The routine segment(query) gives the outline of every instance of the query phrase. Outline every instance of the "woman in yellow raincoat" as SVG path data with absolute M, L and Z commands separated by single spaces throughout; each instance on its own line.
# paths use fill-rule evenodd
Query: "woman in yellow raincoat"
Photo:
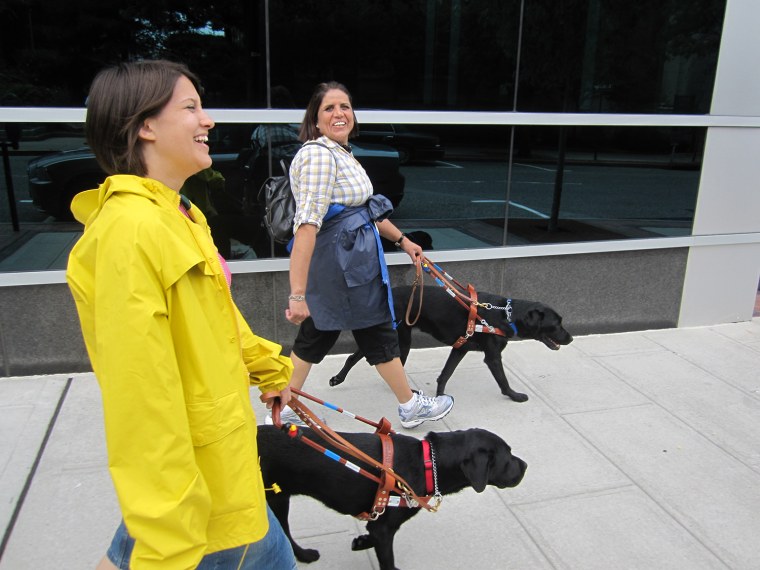
M 102 393 L 109 466 L 124 520 L 99 568 L 168 569 L 205 568 L 297 568 L 292 550 L 279 524 L 267 508 L 258 460 L 255 419 L 248 392 L 251 382 L 268 395 L 288 401 L 292 362 L 280 353 L 280 346 L 253 334 L 230 297 L 230 272 L 214 245 L 204 215 L 177 192 L 189 176 L 212 165 L 206 140 L 214 123 L 201 107 L 199 81 L 184 65 L 163 61 L 143 61 L 105 69 L 94 79 L 88 99 L 86 137 L 102 168 L 110 175 L 98 189 L 80 193 L 72 203 L 72 211 L 86 229 L 69 257 L 67 278 L 77 306 L 86 347 Z

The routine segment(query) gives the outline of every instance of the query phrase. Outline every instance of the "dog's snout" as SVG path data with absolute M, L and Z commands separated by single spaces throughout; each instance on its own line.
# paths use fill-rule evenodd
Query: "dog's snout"
M 527 469 L 527 463 L 519 457 L 512 456 L 509 461 L 506 469 L 503 473 L 503 477 L 500 483 L 495 483 L 498 488 L 514 487 L 518 485 L 522 480 Z
M 527 463 L 519 457 L 513 457 L 513 461 L 510 467 L 514 469 L 514 473 L 511 479 L 510 487 L 517 486 L 522 480 L 524 476 L 527 469 Z

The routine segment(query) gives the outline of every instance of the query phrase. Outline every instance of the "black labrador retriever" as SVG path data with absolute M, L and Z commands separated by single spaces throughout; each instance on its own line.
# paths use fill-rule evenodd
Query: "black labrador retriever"
M 562 325 L 562 317 L 552 308 L 542 303 L 517 299 L 510 299 L 511 317 L 504 309 L 507 305 L 507 298 L 489 293 L 478 293 L 478 302 L 492 304 L 492 309 L 478 308 L 478 315 L 490 325 L 503 331 L 506 336 L 477 331 L 460 348 L 452 348 L 444 367 L 437 380 L 437 395 L 444 395 L 447 382 L 468 351 L 480 351 L 484 353 L 484 361 L 501 389 L 501 393 L 518 402 L 525 402 L 529 396 L 513 390 L 510 386 L 504 370 L 501 355 L 510 338 L 534 339 L 542 342 L 553 351 L 572 342 L 573 337 Z M 443 343 L 452 346 L 467 331 L 468 311 L 463 307 L 441 287 L 424 287 L 421 315 L 414 326 Z M 406 362 L 412 344 L 412 328 L 405 323 L 405 314 L 412 289 L 409 285 L 392 288 L 396 317 L 400 322 L 397 328 L 402 362 Z M 348 357 L 342 369 L 330 379 L 330 385 L 334 386 L 343 382 L 351 368 L 364 357 L 360 350 Z M 410 314 L 412 321 L 417 314 L 419 301 L 416 295 Z
M 318 500 L 331 509 L 343 514 L 356 516 L 371 510 L 378 487 L 377 483 L 359 474 L 272 426 L 258 426 L 258 446 L 264 483 L 267 488 L 276 483 L 282 492 L 267 491 L 267 501 L 289 539 L 297 559 L 302 562 L 313 562 L 319 558 L 318 550 L 301 548 L 292 538 L 288 522 L 290 496 L 305 495 Z M 527 465 L 522 459 L 512 455 L 510 446 L 498 436 L 488 431 L 474 428 L 462 431 L 430 433 L 426 436 L 434 452 L 438 489 L 443 496 L 471 487 L 480 494 L 488 484 L 500 488 L 515 487 L 523 478 Z M 382 515 L 366 524 L 368 534 L 354 538 L 351 550 L 362 550 L 374 547 L 381 570 L 395 569 L 393 546 L 394 537 L 401 525 L 419 512 L 421 507 L 388 507 Z M 394 432 L 391 436 L 394 446 L 393 470 L 407 482 L 418 495 L 424 495 L 426 481 L 421 440 Z M 381 439 L 373 433 L 339 433 L 351 444 L 377 460 L 382 461 Z M 306 428 L 301 428 L 306 436 L 323 445 L 324 441 Z

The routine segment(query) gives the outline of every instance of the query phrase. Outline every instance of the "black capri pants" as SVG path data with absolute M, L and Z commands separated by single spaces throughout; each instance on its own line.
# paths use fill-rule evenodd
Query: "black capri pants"
M 369 364 L 373 366 L 390 361 L 400 356 L 398 335 L 391 322 L 388 322 L 366 328 L 351 331 L 356 342 Z M 341 331 L 323 331 L 316 328 L 312 318 L 308 317 L 301 324 L 293 346 L 293 353 L 300 359 L 312 364 L 320 363 L 336 343 Z

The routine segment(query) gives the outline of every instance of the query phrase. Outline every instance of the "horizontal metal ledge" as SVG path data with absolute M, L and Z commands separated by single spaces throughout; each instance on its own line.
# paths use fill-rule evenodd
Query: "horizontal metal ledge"
M 364 110 L 356 109 L 359 124 L 387 123 L 400 124 L 495 125 L 572 126 L 688 127 L 712 127 L 755 128 L 760 127 L 760 116 L 728 115 L 625 114 L 569 113 L 478 112 L 474 111 L 414 111 Z M 86 108 L 26 107 L 0 107 L 0 122 L 49 123 L 81 123 L 85 122 Z M 304 111 L 298 109 L 205 109 L 217 123 L 301 123 Z
M 753 244 L 760 244 L 760 232 L 750 233 L 702 235 L 679 237 L 586 242 L 567 244 L 532 245 L 455 250 L 436 250 L 433 255 L 435 262 L 477 261 L 487 260 L 604 253 L 678 248 L 727 246 Z M 66 283 L 64 270 L 6 273 L 0 273 L 0 287 L 58 284 Z M 288 272 L 290 259 L 284 258 L 228 262 L 232 274 L 279 272 Z M 403 265 L 411 263 L 406 253 L 390 253 L 385 255 L 388 265 Z

